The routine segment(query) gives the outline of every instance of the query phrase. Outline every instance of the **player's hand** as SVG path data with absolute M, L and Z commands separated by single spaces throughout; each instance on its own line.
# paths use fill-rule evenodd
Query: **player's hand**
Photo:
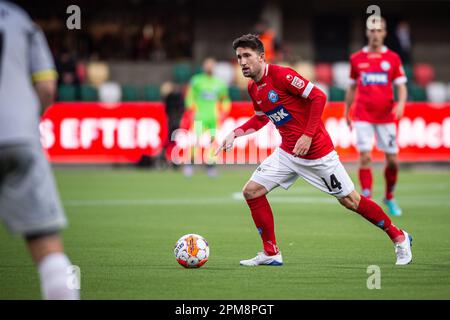
M 403 117 L 404 112 L 405 104 L 401 103 L 402 104 L 398 103 L 395 108 L 395 114 L 397 119 L 399 119 Z
M 216 156 L 223 150 L 227 151 L 231 149 L 233 146 L 234 141 L 235 139 L 235 135 L 234 131 L 230 133 L 225 137 L 225 138 L 215 153 L 215 157 Z
M 302 135 L 298 140 L 293 150 L 294 155 L 299 156 L 303 156 L 307 154 L 310 148 L 312 140 L 312 138 L 306 135 Z

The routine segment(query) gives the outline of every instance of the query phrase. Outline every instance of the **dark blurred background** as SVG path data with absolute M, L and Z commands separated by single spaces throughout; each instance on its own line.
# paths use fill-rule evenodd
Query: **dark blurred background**
M 24 8 L 45 32 L 60 72 L 60 89 L 59 100 L 99 100 L 99 88 L 105 83 L 114 83 L 120 92 L 119 100 L 128 101 L 139 100 L 156 101 L 163 98 L 167 82 L 185 85 L 192 75 L 200 71 L 201 61 L 209 55 L 219 60 L 216 73 L 225 80 L 230 87 L 230 95 L 233 100 L 248 100 L 245 83 L 236 65 L 231 44 L 234 38 L 245 33 L 266 33 L 268 41 L 273 45 L 270 61 L 290 66 L 316 82 L 328 93 L 330 100 L 342 101 L 348 75 L 348 59 L 350 54 L 365 46 L 365 22 L 368 16 L 365 9 L 373 3 L 365 1 L 278 1 L 274 0 L 258 1 L 155 0 L 93 1 L 30 1 L 20 0 L 15 2 Z M 450 101 L 450 29 L 448 21 L 450 2 L 408 1 L 383 1 L 377 3 L 388 24 L 387 46 L 399 53 L 403 60 L 409 80 L 410 101 Z M 81 30 L 68 30 L 66 26 L 67 6 L 77 4 L 81 10 Z

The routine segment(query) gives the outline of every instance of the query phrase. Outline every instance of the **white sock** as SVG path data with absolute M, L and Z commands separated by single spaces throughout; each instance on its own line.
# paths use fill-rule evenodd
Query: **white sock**
M 53 253 L 44 257 L 38 266 L 38 271 L 40 276 L 42 296 L 46 300 L 79 300 L 79 290 L 76 288 L 71 288 L 72 278 L 74 276 L 70 271 L 71 264 L 65 253 Z

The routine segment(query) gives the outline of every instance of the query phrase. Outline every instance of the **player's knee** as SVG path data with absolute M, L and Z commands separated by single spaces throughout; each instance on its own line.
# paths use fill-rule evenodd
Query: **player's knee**
M 251 199 L 256 198 L 257 190 L 257 189 L 245 186 L 242 192 L 245 199 Z
M 252 199 L 256 198 L 265 194 L 264 189 L 263 187 L 255 184 L 246 184 L 244 187 L 242 192 L 245 199 Z
M 359 202 L 355 197 L 347 196 L 339 199 L 338 200 L 342 206 L 343 205 L 346 208 L 353 211 L 356 211 L 359 205 Z
M 398 164 L 397 163 L 397 156 L 395 155 L 386 155 L 387 165 L 388 167 L 392 169 L 396 168 Z
M 371 154 L 369 153 L 361 153 L 360 160 L 361 166 L 369 166 L 371 163 Z

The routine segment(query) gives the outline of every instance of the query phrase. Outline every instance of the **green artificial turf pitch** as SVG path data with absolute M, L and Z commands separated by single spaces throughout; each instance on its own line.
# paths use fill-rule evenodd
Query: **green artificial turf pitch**
M 404 212 L 403 216 L 392 218 L 396 225 L 407 230 L 414 237 L 413 248 L 414 260 L 410 266 L 396 267 L 393 245 L 385 234 L 356 214 L 346 210 L 333 198 L 315 189 L 300 179 L 287 191 L 281 189 L 273 191 L 269 196 L 274 212 L 278 244 L 282 252 L 285 264 L 281 267 L 261 267 L 251 268 L 239 266 L 239 260 L 253 257 L 261 248 L 260 239 L 240 190 L 251 174 L 251 169 L 222 169 L 218 178 L 210 179 L 200 170 L 189 180 L 176 171 L 65 169 L 57 169 L 55 175 L 70 225 L 63 233 L 65 248 L 73 264 L 79 266 L 81 271 L 81 298 L 86 299 L 450 299 L 450 172 L 443 170 L 401 171 L 397 191 L 397 199 Z M 0 299 L 40 299 L 40 292 L 37 273 L 20 237 L 10 235 L 2 224 L 0 228 Z M 210 260 L 201 269 L 185 269 L 178 264 L 173 255 L 173 247 L 177 239 L 186 233 L 196 233 L 206 237 L 210 246 Z M 367 289 L 368 276 L 367 268 L 372 265 L 380 266 L 381 273 L 381 289 Z M 383 195 L 382 171 L 376 170 L 374 174 L 375 180 L 374 199 L 379 202 Z M 355 171 L 349 170 L 355 182 Z

